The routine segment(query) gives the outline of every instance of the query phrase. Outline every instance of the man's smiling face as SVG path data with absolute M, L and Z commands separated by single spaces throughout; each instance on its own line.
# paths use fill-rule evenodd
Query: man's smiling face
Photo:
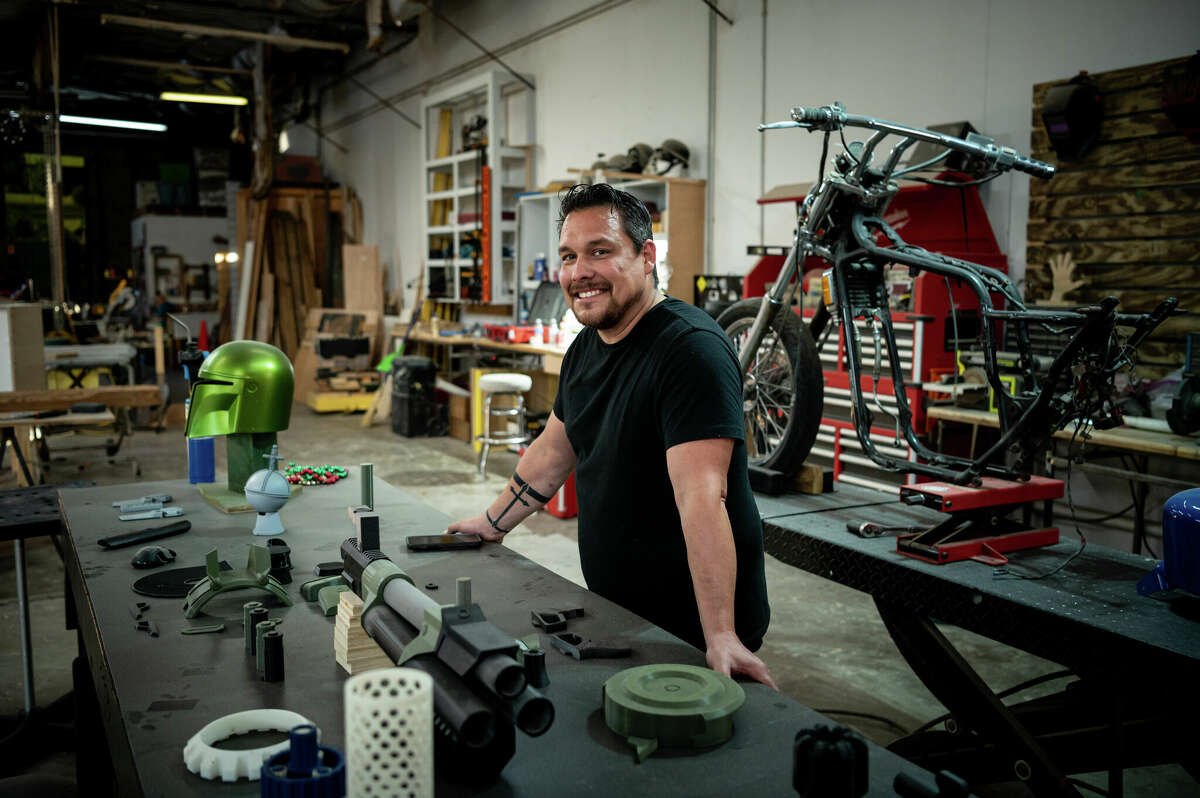
M 639 313 L 641 307 L 652 297 L 654 290 L 648 275 L 654 267 L 654 242 L 648 239 L 640 251 L 634 249 L 633 243 L 622 227 L 621 219 L 615 208 L 601 206 L 580 209 L 570 213 L 563 222 L 560 234 L 559 255 L 562 261 L 559 279 L 569 305 L 581 324 L 603 330 L 620 329 Z

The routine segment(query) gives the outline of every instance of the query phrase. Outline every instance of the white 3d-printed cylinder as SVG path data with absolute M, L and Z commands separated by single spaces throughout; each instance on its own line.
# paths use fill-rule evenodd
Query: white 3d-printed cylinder
M 344 697 L 347 782 L 348 798 L 376 798 L 386 796 L 412 796 L 430 798 L 434 797 L 433 704 L 433 680 L 428 674 L 414 669 L 396 667 L 374 670 L 351 677 L 345 681 Z

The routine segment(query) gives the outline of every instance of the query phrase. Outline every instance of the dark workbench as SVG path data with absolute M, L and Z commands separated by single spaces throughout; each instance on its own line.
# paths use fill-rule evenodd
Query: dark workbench
M 865 540 L 847 531 L 846 522 L 869 521 L 887 526 L 932 524 L 943 516 L 931 510 L 903 505 L 895 495 L 839 483 L 835 493 L 820 495 L 757 496 L 767 552 L 785 563 L 871 594 L 891 635 L 915 672 L 962 724 L 980 732 L 996 746 L 988 751 L 968 751 L 965 743 L 944 740 L 946 757 L 930 752 L 929 739 L 902 741 L 891 746 L 931 769 L 949 768 L 971 780 L 1011 777 L 1013 761 L 1020 758 L 1033 765 L 1035 792 L 1040 795 L 1077 795 L 1072 787 L 1061 791 L 1054 785 L 1061 774 L 1107 769 L 1117 779 L 1121 768 L 1189 758 L 1179 747 L 1190 735 L 1186 713 L 1196 708 L 1200 670 L 1200 624 L 1194 601 L 1164 601 L 1137 595 L 1136 582 L 1153 568 L 1155 560 L 1091 544 L 1060 572 L 1043 579 L 1016 579 L 1014 575 L 1049 572 L 1080 548 L 1066 507 L 1059 508 L 1060 544 L 1011 553 L 1007 574 L 994 574 L 994 567 L 969 560 L 939 566 L 898 554 L 894 536 Z M 1068 667 L 1081 677 L 1076 690 L 1065 690 L 1056 704 L 1048 700 L 1007 711 L 935 627 L 934 621 L 953 624 Z M 1043 758 L 1045 784 L 1038 788 L 1037 759 Z
M 176 566 L 198 564 L 213 546 L 235 568 L 243 567 L 251 537 L 252 515 L 225 516 L 208 506 L 184 480 L 69 491 L 61 496 L 69 536 L 67 569 L 121 795 L 258 795 L 258 784 L 208 782 L 186 771 L 181 754 L 185 742 L 206 723 L 228 713 L 262 706 L 295 710 L 319 725 L 324 745 L 343 745 L 342 686 L 345 676 L 333 656 L 333 619 L 300 600 L 297 589 L 318 562 L 338 559 L 338 546 L 352 532 L 345 508 L 360 498 L 356 469 L 351 478 L 331 487 L 307 487 L 281 511 L 295 571 L 289 594 L 298 602 L 291 608 L 272 608 L 270 617 L 282 617 L 287 679 L 274 685 L 257 681 L 253 660 L 242 652 L 241 604 L 261 595 L 242 591 L 213 599 L 196 620 L 183 619 L 182 600 L 146 599 L 133 593 L 129 585 L 142 574 L 128 564 L 136 546 L 107 552 L 94 541 L 113 532 L 169 521 L 121 523 L 110 502 L 160 492 L 172 494 L 194 526 L 190 532 L 157 542 L 179 552 Z M 449 518 L 377 479 L 374 487 L 384 549 L 419 585 L 438 584 L 429 594 L 441 603 L 453 602 L 455 577 L 471 576 L 474 596 L 491 622 L 514 636 L 528 636 L 530 610 L 583 605 L 587 615 L 571 622 L 571 630 L 598 641 L 627 641 L 636 650 L 633 659 L 576 662 L 551 649 L 546 654 L 551 683 L 544 692 L 554 703 L 557 717 L 550 731 L 537 739 L 517 733 L 517 753 L 486 795 L 544 795 L 569 790 L 576 795 L 792 795 L 792 740 L 797 730 L 829 720 L 760 684 L 744 683 L 747 699 L 737 715 L 734 739 L 713 751 L 660 753 L 638 766 L 629 747 L 606 728 L 601 711 L 601 684 L 620 669 L 654 662 L 704 664 L 702 654 L 664 631 L 501 546 L 489 545 L 475 552 L 411 554 L 403 547 L 405 535 L 441 532 Z M 921 772 L 898 756 L 871 745 L 871 795 L 893 795 L 891 784 L 897 770 Z M 136 631 L 127 606 L 138 600 L 148 601 L 161 637 Z M 227 625 L 223 633 L 183 637 L 181 628 L 220 621 Z M 468 794 L 466 789 L 438 781 L 438 795 Z

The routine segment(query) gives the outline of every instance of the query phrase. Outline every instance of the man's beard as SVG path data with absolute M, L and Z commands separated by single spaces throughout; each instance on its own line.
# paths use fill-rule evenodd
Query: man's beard
M 602 330 L 610 329 L 616 326 L 622 321 L 629 310 L 636 305 L 640 298 L 640 295 L 633 295 L 624 303 L 620 306 L 616 306 L 611 286 L 604 286 L 609 293 L 609 300 L 598 318 L 594 321 L 588 321 L 576 314 L 577 320 L 584 326 Z

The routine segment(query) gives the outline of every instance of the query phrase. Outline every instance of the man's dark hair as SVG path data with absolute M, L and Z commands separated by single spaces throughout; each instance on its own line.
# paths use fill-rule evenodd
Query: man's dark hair
M 623 230 L 633 244 L 635 252 L 640 253 L 645 242 L 652 237 L 652 224 L 650 214 L 644 203 L 633 195 L 605 183 L 592 184 L 577 184 L 564 191 L 560 196 L 560 212 L 557 222 L 559 234 L 566 218 L 571 212 L 597 207 L 608 207 L 615 211 L 620 218 Z M 658 287 L 657 269 L 651 271 L 654 288 Z

